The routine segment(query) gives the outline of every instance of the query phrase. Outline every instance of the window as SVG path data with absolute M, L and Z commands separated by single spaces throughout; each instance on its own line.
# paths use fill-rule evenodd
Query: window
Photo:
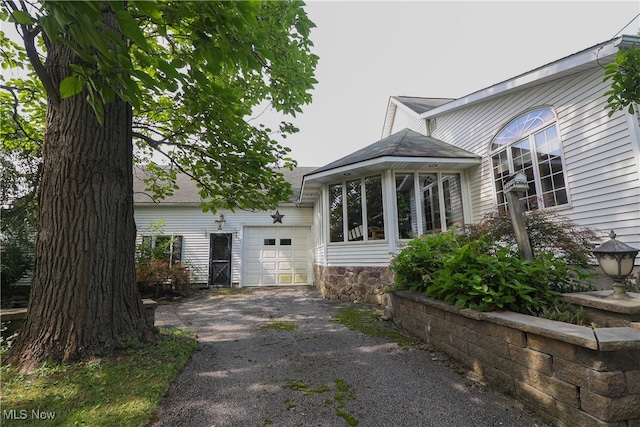
M 344 229 L 343 220 L 344 216 L 343 201 L 343 185 L 341 182 L 340 184 L 329 185 L 330 227 L 329 225 L 330 233 L 330 242 L 339 242 L 344 241 Z
M 395 173 L 395 179 L 396 201 L 399 239 L 409 239 L 419 235 L 435 233 L 453 226 L 464 226 L 464 214 L 462 200 L 462 185 L 459 173 Z
M 491 161 L 498 208 L 503 213 L 506 209 L 506 198 L 504 192 L 504 183 L 509 180 L 509 176 L 517 172 L 521 172 L 527 176 L 529 187 L 520 200 L 524 211 L 554 207 L 570 203 L 566 185 L 566 179 L 564 171 L 562 149 L 554 113 L 548 108 L 528 112 L 512 121 L 500 131 L 491 144 Z
M 438 180 L 437 174 L 420 174 L 419 176 L 422 205 L 423 208 L 421 217 L 423 233 L 428 234 L 440 231 L 441 227 L 440 202 Z
M 266 239 L 264 239 L 263 245 L 266 246 L 275 246 L 276 244 L 276 239 L 270 238 Z
M 149 245 L 153 251 L 153 257 L 166 260 L 171 261 L 171 265 L 178 263 L 182 261 L 182 244 L 183 236 L 153 235 L 155 236 L 143 236 L 143 244 Z
M 380 240 L 385 238 L 383 201 L 381 176 L 375 176 L 357 179 L 335 184 L 329 185 L 329 226 L 330 242 L 346 242 Z

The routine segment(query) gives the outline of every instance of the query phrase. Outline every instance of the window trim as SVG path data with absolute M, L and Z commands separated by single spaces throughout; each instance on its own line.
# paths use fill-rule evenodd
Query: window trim
M 514 163 L 511 147 L 525 139 L 527 140 L 531 149 L 532 167 L 537 198 L 539 202 L 537 205 L 537 210 L 559 210 L 570 209 L 572 206 L 572 201 L 567 174 L 566 159 L 565 153 L 556 111 L 550 106 L 543 105 L 525 110 L 512 117 L 502 126 L 498 130 L 488 145 L 488 153 L 487 157 L 491 180 L 491 188 L 493 195 L 494 207 L 498 209 L 501 205 L 498 199 L 498 192 L 496 186 L 496 177 L 494 172 L 493 157 L 501 153 L 506 154 L 510 174 L 514 173 L 513 167 Z M 562 172 L 564 183 L 564 188 L 567 199 L 567 203 L 558 205 L 546 206 L 542 194 L 542 180 L 540 174 L 540 166 L 538 161 L 537 150 L 534 135 L 538 134 L 554 126 L 558 137 L 559 149 L 561 158 Z M 553 115 L 553 119 L 541 126 L 538 126 L 528 133 L 523 134 L 497 149 L 493 148 L 494 143 L 504 130 L 508 128 L 511 124 L 531 113 L 540 110 L 549 110 Z
M 327 214 L 325 218 L 326 222 L 326 241 L 328 245 L 339 245 L 383 243 L 388 242 L 388 232 L 387 216 L 386 212 L 388 208 L 387 197 L 385 190 L 385 174 L 382 172 L 378 174 L 355 176 L 345 176 L 344 180 L 331 182 L 326 185 L 326 192 Z M 363 240 L 349 240 L 348 219 L 348 204 L 346 203 L 347 197 L 348 187 L 347 183 L 358 180 L 360 181 L 361 215 L 361 219 L 363 230 L 368 230 L 368 225 L 366 183 L 366 178 L 378 178 L 380 181 L 380 187 L 383 211 L 384 239 L 369 239 L 369 232 L 363 233 Z M 343 237 L 343 241 L 331 241 L 331 193 L 330 188 L 335 185 L 342 185 L 342 215 Z
M 169 261 L 170 267 L 177 263 L 183 263 L 184 247 L 184 236 L 176 234 L 146 234 L 142 236 L 142 244 L 147 240 L 150 244 L 152 249 L 155 249 L 158 243 L 158 238 L 162 239 L 166 238 L 170 240 L 169 249 Z M 174 246 L 179 246 L 179 251 L 174 251 Z M 174 245 L 178 241 L 180 245 Z
M 468 195 L 466 176 L 463 170 L 440 170 L 428 171 L 421 169 L 417 170 L 392 170 L 393 194 L 393 214 L 396 222 L 395 229 L 395 237 L 396 241 L 405 243 L 416 237 L 421 236 L 425 234 L 423 223 L 422 213 L 424 208 L 423 203 L 422 192 L 420 188 L 420 175 L 435 174 L 437 182 L 438 200 L 440 212 L 440 217 L 439 232 L 443 232 L 448 230 L 447 223 L 446 206 L 443 181 L 443 177 L 447 175 L 457 175 L 460 182 L 460 195 L 463 220 L 465 224 L 470 221 L 468 207 L 470 203 Z M 420 217 L 416 218 L 417 226 L 417 235 L 409 238 L 401 238 L 398 224 L 399 214 L 397 202 L 396 185 L 396 178 L 398 174 L 413 174 L 414 185 L 413 189 L 416 200 L 416 212 L 420 213 Z

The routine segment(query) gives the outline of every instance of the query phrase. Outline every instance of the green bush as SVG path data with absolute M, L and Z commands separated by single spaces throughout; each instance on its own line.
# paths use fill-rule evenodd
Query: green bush
M 556 303 L 560 292 L 554 289 L 554 284 L 567 282 L 572 275 L 570 266 L 563 260 L 554 258 L 552 254 L 546 253 L 541 254 L 533 261 L 524 260 L 510 253 L 509 249 L 499 248 L 493 253 L 488 253 L 487 249 L 492 246 L 483 241 L 479 240 L 453 250 L 443 261 L 443 267 L 435 272 L 431 281 L 424 291 L 431 297 L 453 303 L 458 307 L 466 307 L 481 311 L 494 310 L 510 310 L 530 314 L 537 314 L 545 307 Z
M 469 240 L 463 235 L 450 230 L 450 231 L 432 235 L 426 235 L 413 239 L 407 245 L 392 261 L 390 265 L 391 270 L 394 271 L 396 284 L 418 291 L 424 291 L 435 273 L 437 271 L 443 267 L 443 261 L 454 249 L 459 247 Z
M 560 293 L 588 290 L 590 286 L 584 281 L 588 276 L 585 267 L 587 250 L 580 247 L 583 237 L 576 232 L 577 228 L 564 220 L 562 230 L 545 215 L 537 215 L 542 224 L 532 226 L 533 233 L 532 245 L 536 254 L 534 260 L 530 261 L 519 258 L 510 239 L 510 234 L 504 226 L 504 218 L 497 215 L 485 219 L 481 224 L 461 230 L 452 230 L 438 234 L 422 236 L 411 241 L 392 261 L 390 267 L 394 272 L 397 285 L 425 293 L 431 297 L 453 303 L 458 307 L 465 307 L 477 310 L 509 310 L 536 315 L 556 303 Z
M 566 218 L 552 212 L 536 210 L 528 212 L 523 216 L 525 225 L 534 256 L 540 253 L 547 252 L 553 253 L 556 257 L 564 259 L 568 264 L 579 266 L 586 268 L 592 264 L 593 257 L 591 251 L 595 246 L 594 242 L 598 241 L 601 237 L 597 232 L 587 227 L 580 226 Z M 469 239 L 483 239 L 511 249 L 513 253 L 517 253 L 517 247 L 515 235 L 511 220 L 507 213 L 493 212 L 486 215 L 479 223 L 466 226 L 464 230 Z
M 10 286 L 23 277 L 32 267 L 33 263 L 33 259 L 29 252 L 22 247 L 24 246 L 14 242 L 0 245 L 0 281 L 3 293 L 11 294 Z

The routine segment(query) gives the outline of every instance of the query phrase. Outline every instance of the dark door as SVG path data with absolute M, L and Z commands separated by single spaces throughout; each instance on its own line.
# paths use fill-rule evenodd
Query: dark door
M 210 249 L 209 276 L 208 285 L 210 286 L 223 287 L 231 287 L 231 256 L 232 234 L 227 234 L 219 233 L 217 234 L 210 234 Z

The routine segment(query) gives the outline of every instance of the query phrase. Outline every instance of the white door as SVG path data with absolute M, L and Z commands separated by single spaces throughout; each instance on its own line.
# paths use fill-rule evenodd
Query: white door
M 291 285 L 306 285 L 310 283 L 309 262 L 309 255 L 310 227 L 305 227 L 268 226 L 270 227 L 244 227 L 244 244 L 243 275 L 242 286 L 268 286 Z

